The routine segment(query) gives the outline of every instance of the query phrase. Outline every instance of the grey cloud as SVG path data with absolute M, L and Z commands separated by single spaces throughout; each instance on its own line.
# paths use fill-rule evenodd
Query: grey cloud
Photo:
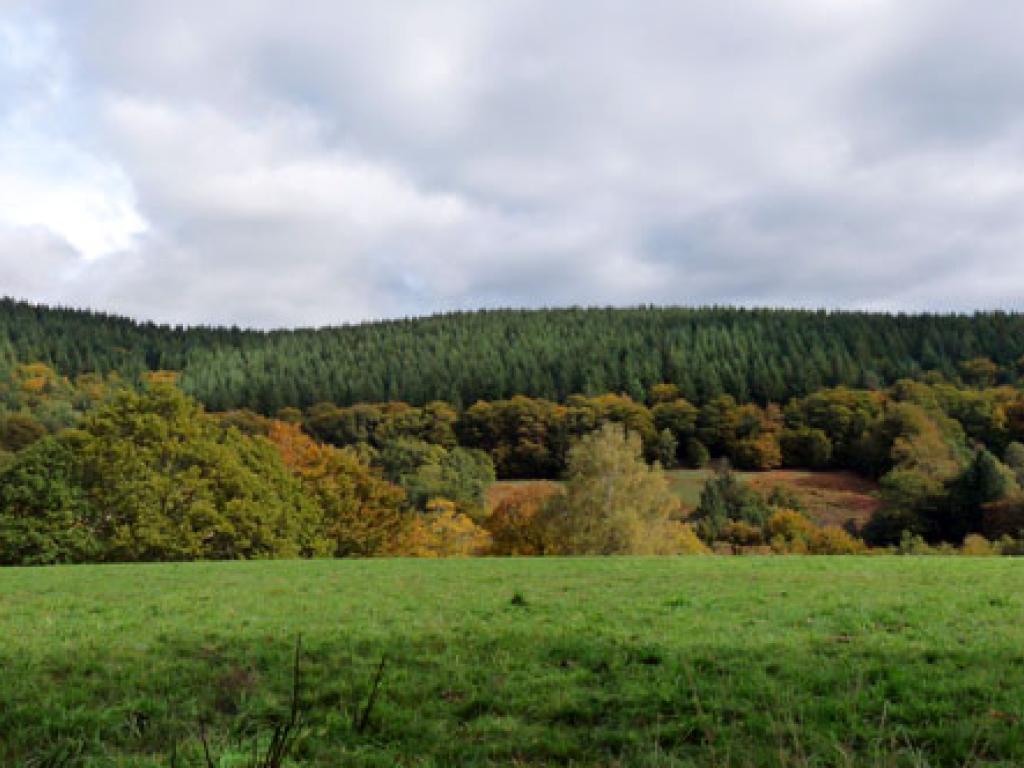
M 66 187 L 100 189 L 117 212 L 90 234 L 71 213 L 85 192 L 60 196 L 60 216 L 27 222 L 0 211 L 0 225 L 21 232 L 28 223 L 61 253 L 63 276 L 53 287 L 23 256 L 40 243 L 0 236 L 0 267 L 8 269 L 14 290 L 161 320 L 282 325 L 324 323 L 480 306 L 663 302 L 902 308 L 1022 307 L 1024 268 L 1017 266 L 1024 233 L 1024 108 L 1020 103 L 1024 54 L 1014 38 L 1022 12 L 1009 3 L 918 0 L 671 2 L 441 0 L 436 3 L 382 2 L 138 2 L 99 1 L 91 4 L 40 3 L 36 14 L 0 15 L 0 22 L 53 54 L 17 68 L 0 58 L 0 85 L 20 103 L 39 81 L 57 85 L 27 128 L 43 137 L 29 145 L 42 156 L 68 146 L 80 161 Z M 77 257 L 67 241 L 113 244 L 102 258 Z M 16 176 L 0 174 L 0 183 L 38 189 L 29 162 Z M 145 225 L 132 227 L 129 207 Z

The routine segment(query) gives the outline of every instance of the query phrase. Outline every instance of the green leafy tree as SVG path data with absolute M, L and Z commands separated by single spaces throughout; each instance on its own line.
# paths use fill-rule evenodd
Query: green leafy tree
M 455 448 L 444 453 L 437 462 L 423 463 L 411 474 L 404 477 L 402 482 L 407 491 L 411 504 L 423 510 L 432 499 L 445 499 L 455 504 L 457 511 L 473 518 L 481 518 L 483 514 L 485 492 L 495 479 L 494 467 L 488 455 L 482 451 L 463 448 Z
M 318 533 L 318 508 L 303 494 L 300 482 L 289 472 L 270 443 L 221 426 L 192 401 L 169 385 L 158 385 L 141 394 L 125 392 L 85 419 L 74 441 L 91 505 L 103 511 L 100 529 L 108 560 L 145 560 L 226 559 L 324 554 L 325 545 Z
M 82 467 L 70 442 L 49 437 L 35 443 L 20 453 L 9 467 L 0 473 L 0 565 L 42 565 L 93 561 L 102 557 L 103 547 L 97 533 L 99 517 L 81 484 Z
M 831 463 L 833 451 L 832 442 L 824 430 L 815 428 L 801 427 L 801 428 L 783 431 L 780 436 L 780 444 L 783 466 L 819 470 L 827 468 Z

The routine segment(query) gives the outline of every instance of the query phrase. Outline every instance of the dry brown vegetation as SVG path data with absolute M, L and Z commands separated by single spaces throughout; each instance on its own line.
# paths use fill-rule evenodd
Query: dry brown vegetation
M 799 500 L 804 511 L 821 525 L 842 525 L 851 519 L 859 526 L 864 524 L 881 505 L 877 483 L 847 471 L 831 471 L 813 472 L 794 470 L 775 470 L 764 472 L 738 473 L 756 491 L 767 493 L 777 486 L 793 492 Z M 668 472 L 673 489 L 687 507 L 695 507 L 704 484 L 711 475 L 707 470 L 678 470 Z M 497 481 L 488 488 L 486 499 L 487 511 L 492 511 L 504 500 L 524 489 L 535 489 L 539 491 L 559 486 L 556 481 L 536 480 Z

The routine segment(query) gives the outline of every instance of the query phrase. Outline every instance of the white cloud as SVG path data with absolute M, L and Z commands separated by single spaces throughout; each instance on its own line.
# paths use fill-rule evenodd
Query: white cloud
M 0 83 L 11 96 L 0 111 L 0 223 L 10 228 L 41 228 L 64 240 L 85 259 L 95 258 L 131 247 L 134 237 L 146 228 L 135 209 L 131 183 L 114 163 L 102 160 L 79 147 L 65 134 L 70 126 L 59 126 L 72 108 L 66 65 L 53 26 L 37 21 L 19 26 L 0 24 Z
M 0 264 L 37 295 L 48 282 L 22 256 L 30 230 L 71 259 L 50 293 L 65 301 L 167 320 L 293 325 L 408 314 L 458 307 L 565 303 L 730 302 L 895 308 L 1023 307 L 1024 111 L 1019 102 L 1024 55 L 1014 36 L 1020 6 L 996 0 L 967 5 L 947 0 L 841 0 L 764 3 L 669 2 L 443 0 L 437 3 L 316 1 L 293 7 L 273 0 L 98 2 L 89 4 L 39 3 L 34 14 L 0 14 L 0 91 L 14 96 L 0 103 L 0 224 L 21 235 L 0 240 Z

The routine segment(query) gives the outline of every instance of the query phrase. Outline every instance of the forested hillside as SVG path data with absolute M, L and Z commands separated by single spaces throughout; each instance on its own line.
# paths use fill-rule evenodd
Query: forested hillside
M 91 312 L 45 308 L 4 299 L 0 304 L 0 358 L 48 363 L 63 375 L 118 372 L 132 380 L 145 370 L 181 370 L 181 386 L 216 411 L 244 407 L 271 414 L 283 406 L 304 407 L 323 400 L 343 405 L 364 401 L 402 400 L 417 405 L 440 399 L 459 407 L 520 394 L 563 402 L 569 395 L 621 392 L 644 401 L 651 385 L 674 382 L 686 398 L 699 404 L 726 393 L 743 402 L 781 402 L 831 386 L 875 388 L 931 370 L 968 383 L 1017 383 L 1024 349 L 1024 316 L 1016 314 L 936 315 L 895 315 L 824 311 L 656 308 L 610 309 L 508 310 L 469 312 L 330 328 L 270 331 L 159 326 Z M 999 365 L 995 371 L 964 369 L 964 361 L 986 357 Z
M 7 302 L 0 316 L 0 563 L 390 554 L 656 553 L 762 547 L 785 552 L 849 552 L 872 546 L 982 545 L 1015 554 L 1024 546 L 1024 316 L 910 316 L 712 309 L 568 310 L 470 313 L 331 329 L 287 332 L 168 328 L 69 310 L 52 310 Z M 786 488 L 746 486 L 728 468 L 754 471 L 784 469 L 850 471 L 879 484 L 879 506 L 869 520 L 821 530 Z M 694 509 L 672 494 L 664 469 L 715 467 Z M 564 484 L 527 489 L 490 510 L 483 502 L 494 479 L 560 479 Z

